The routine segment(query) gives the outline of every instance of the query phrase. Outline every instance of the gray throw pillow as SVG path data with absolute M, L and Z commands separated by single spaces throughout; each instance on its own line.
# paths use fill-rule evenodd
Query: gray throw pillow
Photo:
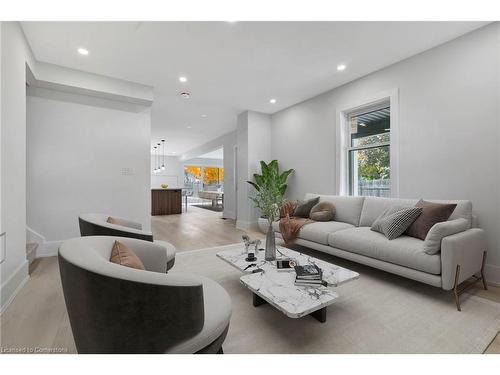
M 402 235 L 406 230 L 418 217 L 422 212 L 422 208 L 418 207 L 408 208 L 401 208 L 391 207 L 378 218 L 372 225 L 371 230 L 379 232 L 385 235 L 390 240 L 394 239 Z
M 310 219 L 317 221 L 322 221 L 324 222 L 333 220 L 336 212 L 335 206 L 333 203 L 326 201 L 317 203 L 315 206 L 313 206 L 310 212 Z
M 319 196 L 315 198 L 314 198 L 304 201 L 299 201 L 296 208 L 295 208 L 293 216 L 307 218 L 309 218 L 310 212 L 313 206 L 315 206 L 319 201 L 320 197 Z

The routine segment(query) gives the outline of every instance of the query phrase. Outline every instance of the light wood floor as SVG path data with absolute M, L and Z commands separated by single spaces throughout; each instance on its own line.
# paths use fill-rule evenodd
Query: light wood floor
M 76 351 L 64 302 L 56 257 L 36 259 L 30 279 L 0 318 L 0 349 L 7 350 L 17 349 L 22 351 L 28 348 L 41 352 L 45 352 L 49 349 L 58 349 L 63 353 L 75 353 Z M 235 228 L 233 221 L 221 219 L 221 214 L 190 206 L 187 214 L 156 217 L 152 218 L 152 226 L 155 239 L 167 240 L 175 245 L 179 251 L 184 251 L 208 247 L 219 246 L 239 242 L 244 232 Z M 490 291 L 484 291 L 478 288 L 474 292 L 478 296 L 500 302 L 500 288 L 490 287 Z M 498 334 L 485 353 L 500 353 L 500 336 Z M 262 234 L 253 232 L 248 234 L 253 237 L 258 236 L 262 238 Z

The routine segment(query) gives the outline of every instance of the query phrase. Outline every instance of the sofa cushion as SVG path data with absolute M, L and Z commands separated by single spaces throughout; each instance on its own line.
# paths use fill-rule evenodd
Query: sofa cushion
M 397 205 L 407 207 L 415 206 L 419 199 L 403 199 L 393 198 L 371 197 L 365 197 L 360 219 L 359 226 L 371 226 L 376 219 L 378 217 L 388 208 L 394 205 Z M 453 220 L 459 218 L 463 218 L 467 220 L 469 224 L 469 229 L 472 225 L 472 204 L 470 200 L 427 200 L 427 202 L 448 204 L 453 203 L 458 204 L 448 220 Z
M 399 209 L 398 208 L 390 209 L 375 221 L 371 228 L 371 230 L 384 234 L 390 241 L 401 236 L 405 231 L 415 220 L 422 212 L 422 208 L 412 207 Z
M 342 196 L 328 195 L 319 195 L 320 199 L 320 202 L 326 201 L 330 202 L 334 204 L 336 209 L 334 220 L 338 222 L 342 222 L 358 226 L 362 208 L 365 197 Z M 318 194 L 307 193 L 304 199 L 310 199 L 318 196 Z
M 345 229 L 356 228 L 352 225 L 347 223 L 332 221 L 327 222 L 316 222 L 305 225 L 299 230 L 298 238 L 301 238 L 310 241 L 326 245 L 328 245 L 328 236 L 332 233 Z
M 406 232 L 407 235 L 424 240 L 434 224 L 441 222 L 447 221 L 456 207 L 456 204 L 445 204 L 428 202 L 421 199 L 415 206 L 423 209 L 422 213 L 411 225 Z
M 437 274 L 441 274 L 441 260 L 439 254 L 433 255 L 426 254 L 423 249 L 423 241 L 412 237 L 402 236 L 393 240 L 389 240 L 382 234 L 377 232 L 371 231 L 369 227 L 359 227 L 335 232 L 328 236 L 328 244 L 333 247 L 343 250 L 348 251 L 376 259 L 388 262 L 428 273 Z
M 418 200 L 416 199 L 399 199 L 393 198 L 371 197 L 365 197 L 362 210 L 360 219 L 359 226 L 372 226 L 376 219 L 385 211 L 391 207 L 395 206 L 402 207 L 414 207 Z
M 468 225 L 467 220 L 463 218 L 458 218 L 460 219 L 451 220 L 443 222 L 437 223 L 430 229 L 424 241 L 423 247 L 424 251 L 428 254 L 435 254 L 439 252 L 441 248 L 441 242 L 444 237 L 448 236 L 464 231 L 468 229 Z
M 467 229 L 471 228 L 472 224 L 472 202 L 469 200 L 425 200 L 432 203 L 449 204 L 457 204 L 454 210 L 448 219 L 449 220 L 454 220 L 459 218 L 463 218 L 467 220 L 468 224 L 468 228 Z
M 294 211 L 293 216 L 305 218 L 309 218 L 310 212 L 313 207 L 319 202 L 319 197 L 313 197 L 315 198 L 308 199 L 304 201 L 299 201 Z
M 325 222 L 328 221 L 332 221 L 334 218 L 336 209 L 333 203 L 325 201 L 317 203 L 311 210 L 309 216 L 312 220 Z

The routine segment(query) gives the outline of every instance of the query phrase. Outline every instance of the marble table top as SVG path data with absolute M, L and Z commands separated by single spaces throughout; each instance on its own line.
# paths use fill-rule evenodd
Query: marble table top
M 240 282 L 246 287 L 289 317 L 294 318 L 299 318 L 333 303 L 339 297 L 334 287 L 358 278 L 359 274 L 355 272 L 281 246 L 277 247 L 277 258 L 289 258 L 294 260 L 300 265 L 315 264 L 322 269 L 324 280 L 329 286 L 294 286 L 295 276 L 295 271 L 277 271 L 275 263 L 264 261 L 264 251 L 258 252 L 256 261 L 252 262 L 245 261 L 246 256 L 244 244 L 229 247 L 217 253 L 218 257 L 245 274 L 240 278 Z M 265 272 L 251 273 L 255 268 L 261 268 Z M 257 265 L 244 270 L 249 264 Z

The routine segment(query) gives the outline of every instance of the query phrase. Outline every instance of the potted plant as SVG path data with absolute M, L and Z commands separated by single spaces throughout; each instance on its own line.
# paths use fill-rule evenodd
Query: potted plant
M 275 237 L 272 223 L 278 219 L 280 210 L 284 200 L 284 195 L 287 188 L 286 182 L 289 176 L 294 170 L 290 169 L 280 173 L 277 160 L 274 160 L 267 164 L 265 161 L 260 161 L 261 169 L 261 174 L 253 174 L 254 181 L 246 181 L 255 188 L 255 195 L 250 197 L 262 214 L 268 221 L 268 226 L 266 238 L 265 257 L 266 260 L 275 260 L 276 256 Z

